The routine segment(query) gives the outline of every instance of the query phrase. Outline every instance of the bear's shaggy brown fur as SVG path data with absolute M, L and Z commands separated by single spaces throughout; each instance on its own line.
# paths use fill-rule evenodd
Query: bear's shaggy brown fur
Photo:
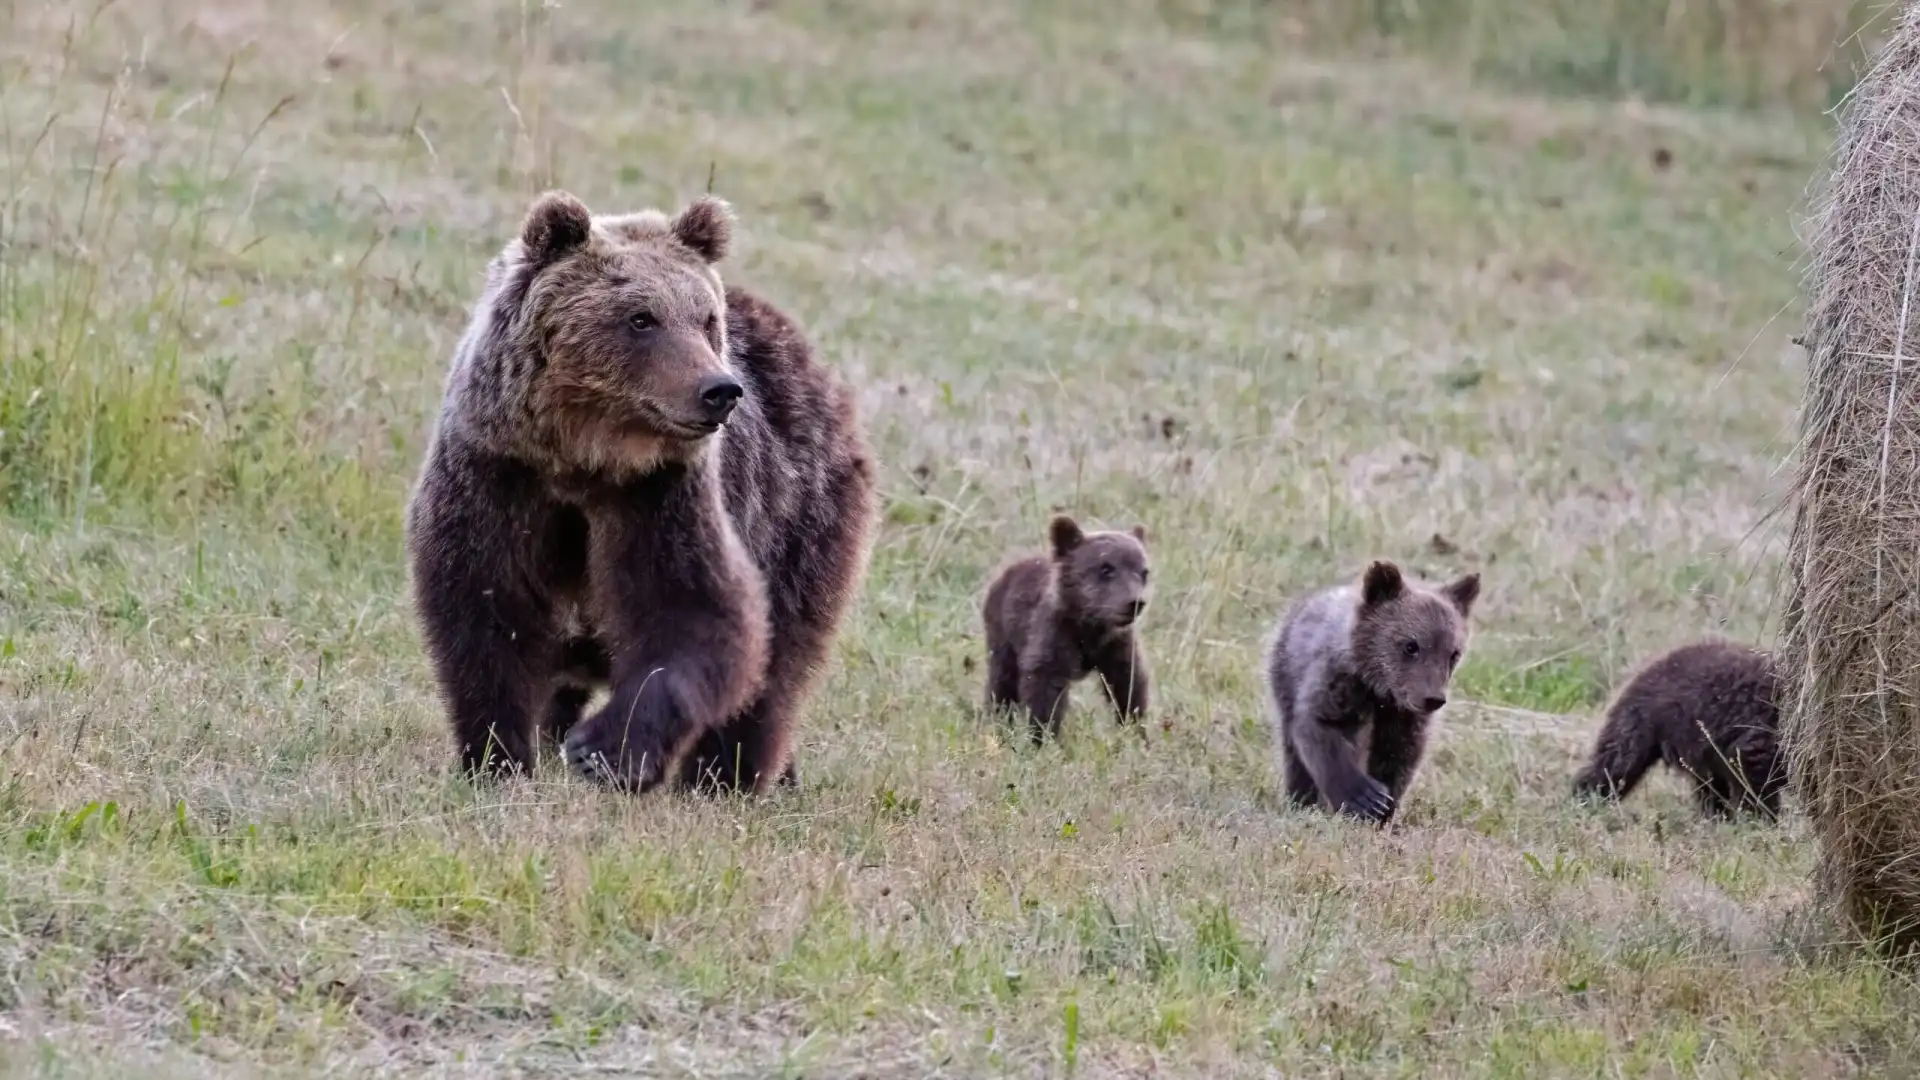
M 673 777 L 683 784 L 755 790 L 796 778 L 790 750 L 795 720 L 866 569 L 875 473 L 850 394 L 821 366 L 793 321 L 755 295 L 723 285 L 714 265 L 727 254 L 732 216 L 724 201 L 703 197 L 672 219 L 658 212 L 596 217 L 574 197 L 554 191 L 533 203 L 520 233 L 488 266 L 484 290 L 452 361 L 442 412 L 408 510 L 408 542 L 417 610 L 465 767 L 472 772 L 529 768 L 536 725 L 542 720 L 576 770 L 616 786 L 641 791 Z M 611 684 L 611 702 L 577 724 L 593 687 Z
M 1653 659 L 1629 680 L 1610 707 L 1589 763 L 1573 783 L 1576 796 L 1614 800 L 1629 794 L 1656 762 L 1661 761 L 1693 778 L 1696 803 L 1704 815 L 1727 818 L 1745 810 L 1776 818 L 1787 776 L 1779 747 L 1778 686 L 1769 653 L 1712 639 L 1682 646 Z
M 1266 666 L 1277 726 L 1276 737 L 1288 796 L 1295 805 L 1321 805 L 1383 825 L 1392 818 L 1423 757 L 1432 716 L 1446 704 L 1449 682 L 1469 638 L 1468 616 L 1480 589 L 1479 574 L 1469 574 L 1437 590 L 1409 582 L 1394 563 L 1376 560 L 1357 583 L 1333 587 L 1305 597 L 1284 616 L 1271 645 Z
M 1035 743 L 1058 731 L 1067 708 L 1070 684 L 1096 672 L 1111 704 L 1123 720 L 1137 721 L 1147 710 L 1150 692 L 1148 665 L 1134 628 L 1149 602 L 1149 568 L 1143 526 L 1127 532 L 1083 532 L 1075 521 L 1062 514 L 1050 522 L 1050 555 L 1025 558 L 1006 567 L 990 586 L 983 607 L 988 657 L 988 708 L 1024 707 Z

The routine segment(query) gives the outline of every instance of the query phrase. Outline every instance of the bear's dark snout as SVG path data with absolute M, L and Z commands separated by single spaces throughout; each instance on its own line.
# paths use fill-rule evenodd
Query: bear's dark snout
M 708 422 L 716 426 L 725 422 L 730 416 L 744 392 L 744 386 L 730 375 L 711 375 L 702 379 L 698 387 L 698 395 L 701 407 Z
M 1447 698 L 1444 696 L 1437 695 L 1426 697 L 1423 702 L 1423 711 L 1430 713 L 1436 712 L 1447 704 Z

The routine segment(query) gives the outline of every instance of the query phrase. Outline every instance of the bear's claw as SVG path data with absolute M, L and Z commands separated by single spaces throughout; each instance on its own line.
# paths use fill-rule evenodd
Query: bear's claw
M 635 792 L 645 792 L 658 784 L 662 776 L 657 755 L 642 752 L 636 757 L 615 752 L 611 755 L 597 747 L 589 745 L 588 729 L 580 728 L 570 733 L 563 746 L 563 756 L 573 771 L 583 779 L 608 787 Z M 623 769 L 620 758 L 626 758 L 632 763 Z

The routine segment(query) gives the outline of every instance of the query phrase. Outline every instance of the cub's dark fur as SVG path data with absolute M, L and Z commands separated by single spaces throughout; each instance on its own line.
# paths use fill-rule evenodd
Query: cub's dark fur
M 1136 721 L 1148 708 L 1150 689 L 1147 662 L 1134 630 L 1149 601 L 1149 569 L 1144 530 L 1084 533 L 1070 517 L 1056 516 L 1050 524 L 1051 554 L 1023 559 L 1006 567 L 989 588 L 983 607 L 988 656 L 988 707 L 1020 706 L 1027 714 L 1035 743 L 1057 732 L 1067 708 L 1069 684 L 1097 672 L 1111 704 L 1122 718 Z
M 1297 602 L 1281 621 L 1266 661 L 1277 725 L 1276 738 L 1289 799 L 1297 805 L 1320 805 L 1382 824 L 1391 819 L 1423 756 L 1431 718 L 1446 702 L 1450 679 L 1469 638 L 1468 616 L 1480 589 L 1479 574 L 1469 574 L 1437 590 L 1408 581 L 1394 563 L 1372 562 L 1358 583 L 1329 588 Z
M 1657 761 L 1692 777 L 1696 802 L 1703 814 L 1722 818 L 1748 810 L 1769 818 L 1778 817 L 1781 794 L 1787 781 L 1779 747 L 1778 686 L 1770 657 L 1764 652 L 1720 640 L 1683 645 L 1647 663 L 1616 696 L 1596 742 L 1591 763 L 1574 781 L 1575 795 L 1615 800 L 1630 793 Z
M 416 607 L 465 768 L 476 771 L 530 767 L 536 726 L 543 721 L 577 771 L 623 788 L 642 790 L 664 781 L 758 790 L 795 775 L 790 751 L 795 720 L 866 567 L 874 472 L 850 394 L 815 359 L 795 323 L 756 295 L 724 287 L 714 265 L 727 253 L 732 217 L 724 201 L 701 198 L 672 219 L 656 212 L 597 218 L 569 194 L 548 193 L 533 204 L 520 233 L 488 266 L 484 291 L 454 356 L 439 421 L 408 511 L 408 539 Z M 591 688 L 609 683 L 611 703 L 576 725 Z

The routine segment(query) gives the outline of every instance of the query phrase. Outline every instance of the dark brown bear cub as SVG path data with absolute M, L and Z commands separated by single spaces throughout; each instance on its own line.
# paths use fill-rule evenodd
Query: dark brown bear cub
M 615 786 L 640 791 L 666 781 L 754 791 L 795 777 L 790 749 L 796 719 L 866 567 L 874 472 L 849 393 L 817 362 L 795 323 L 755 295 L 723 285 L 715 268 L 730 243 L 731 211 L 719 199 L 699 199 L 674 218 L 655 212 L 599 218 L 566 193 L 548 193 L 532 205 L 519 235 L 488 266 L 484 291 L 453 357 L 440 418 L 408 511 L 408 538 L 416 608 L 465 768 L 476 772 L 530 767 L 536 726 L 543 722 L 577 771 Z M 611 702 L 576 724 L 590 690 L 610 684 Z
M 1468 616 L 1479 591 L 1479 574 L 1469 574 L 1437 590 L 1408 581 L 1394 563 L 1372 562 L 1359 583 L 1328 588 L 1296 603 L 1283 618 L 1268 655 L 1267 674 L 1277 722 L 1277 740 L 1288 798 L 1296 805 L 1317 805 L 1382 824 L 1391 820 L 1422 759 L 1433 715 L 1446 704 L 1449 683 L 1469 638 Z
M 1149 600 L 1149 570 L 1144 531 L 1084 533 L 1070 517 L 1056 516 L 1050 524 L 1051 554 L 1023 559 L 1006 567 L 989 588 L 983 607 L 988 654 L 988 707 L 1016 706 L 1025 711 L 1035 743 L 1058 731 L 1067 708 L 1070 683 L 1097 673 L 1110 702 L 1123 719 L 1136 720 L 1146 712 L 1150 690 L 1146 660 L 1134 630 Z
M 1598 736 L 1591 763 L 1574 782 L 1575 795 L 1613 800 L 1628 795 L 1657 761 L 1691 776 L 1697 805 L 1707 816 L 1728 817 L 1746 810 L 1777 818 L 1786 776 L 1778 742 L 1777 680 L 1767 653 L 1726 642 L 1710 641 L 1685 645 L 1660 656 L 1641 669 L 1619 693 Z

